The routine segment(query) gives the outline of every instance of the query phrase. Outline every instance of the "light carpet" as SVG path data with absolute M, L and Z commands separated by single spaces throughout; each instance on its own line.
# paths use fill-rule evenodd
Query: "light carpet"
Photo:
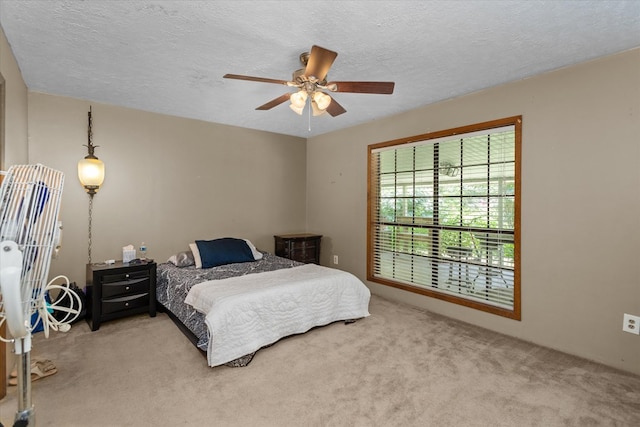
M 370 307 L 371 316 L 352 324 L 336 323 L 282 340 L 258 352 L 249 366 L 241 368 L 208 367 L 204 355 L 194 348 L 164 313 L 152 318 L 142 315 L 101 324 L 99 331 L 91 332 L 85 322 L 77 323 L 68 334 L 54 333 L 46 341 L 41 333 L 35 336 L 33 356 L 52 359 L 58 368 L 58 374 L 32 383 L 37 426 L 430 426 L 640 426 L 640 377 L 374 296 Z M 0 421 L 10 427 L 17 408 L 15 386 L 0 404 Z

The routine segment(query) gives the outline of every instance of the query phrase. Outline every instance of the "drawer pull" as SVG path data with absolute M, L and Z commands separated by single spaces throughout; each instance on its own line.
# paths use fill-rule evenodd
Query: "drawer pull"
M 126 302 L 125 305 L 127 308 L 129 306 L 129 302 Z
M 130 277 L 129 274 L 127 274 L 124 276 L 128 279 Z
M 129 291 L 127 290 L 130 290 L 130 286 L 126 286 L 125 289 L 125 290 Z

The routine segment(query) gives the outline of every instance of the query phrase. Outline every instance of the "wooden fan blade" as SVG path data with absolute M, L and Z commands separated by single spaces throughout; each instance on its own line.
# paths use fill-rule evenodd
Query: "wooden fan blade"
M 335 92 L 365 93 L 374 94 L 392 94 L 394 89 L 395 83 L 393 82 L 361 82 L 339 81 L 327 83 L 326 87 Z M 335 89 L 331 86 L 335 85 Z
M 333 117 L 335 117 L 346 112 L 346 111 L 332 96 L 332 101 L 326 109 L 327 112 Z
M 268 110 L 285 102 L 290 99 L 290 93 L 288 93 L 281 95 L 281 96 L 270 101 L 261 106 L 257 107 L 256 110 Z
M 287 81 L 283 80 L 274 79 L 258 77 L 247 76 L 234 74 L 226 74 L 222 77 L 225 78 L 236 79 L 240 80 L 253 81 L 269 83 L 273 83 L 287 85 L 288 83 Z
M 338 53 L 313 45 L 310 54 L 305 70 L 305 76 L 309 77 L 314 76 L 319 81 L 324 80 Z

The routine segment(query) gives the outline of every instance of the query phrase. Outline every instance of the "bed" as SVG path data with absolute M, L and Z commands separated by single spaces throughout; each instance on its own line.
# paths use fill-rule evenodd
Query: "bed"
M 362 282 L 350 273 L 313 264 L 305 264 L 257 250 L 247 241 L 251 255 L 249 260 L 245 257 L 217 260 L 212 264 L 206 262 L 207 254 L 199 254 L 198 245 L 215 241 L 197 241 L 187 250 L 158 265 L 156 296 L 161 310 L 165 311 L 197 348 L 206 353 L 209 366 L 224 365 L 238 367 L 249 364 L 259 349 L 270 345 L 287 336 L 306 332 L 313 328 L 338 321 L 348 322 L 368 316 L 370 292 Z M 176 262 L 177 256 L 181 256 L 186 262 Z M 190 253 L 198 262 L 191 264 Z

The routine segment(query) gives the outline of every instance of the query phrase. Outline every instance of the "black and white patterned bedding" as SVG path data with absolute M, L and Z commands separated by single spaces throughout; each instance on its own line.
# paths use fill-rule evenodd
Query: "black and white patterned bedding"
M 191 287 L 199 283 L 211 280 L 216 280 L 256 273 L 271 271 L 303 265 L 302 263 L 263 252 L 263 259 L 251 262 L 230 264 L 207 269 L 197 269 L 193 266 L 180 268 L 171 263 L 162 263 L 157 266 L 157 279 L 156 296 L 158 301 L 187 327 L 198 338 L 197 347 L 206 352 L 208 347 L 209 335 L 205 320 L 205 315 L 194 310 L 191 306 L 183 303 Z M 246 366 L 253 357 L 253 353 L 225 364 L 229 366 Z

